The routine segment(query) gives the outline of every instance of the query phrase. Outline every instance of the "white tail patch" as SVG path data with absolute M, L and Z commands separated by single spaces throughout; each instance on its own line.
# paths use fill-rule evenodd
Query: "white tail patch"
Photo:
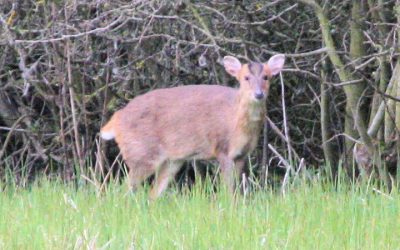
M 101 138 L 105 140 L 110 140 L 115 138 L 115 134 L 113 132 L 107 131 L 101 131 L 100 134 Z

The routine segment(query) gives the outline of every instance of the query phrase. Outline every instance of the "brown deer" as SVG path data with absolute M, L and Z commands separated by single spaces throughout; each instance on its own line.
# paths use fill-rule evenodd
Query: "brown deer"
M 269 79 L 280 72 L 284 66 L 285 55 L 279 54 L 270 58 L 268 62 L 264 64 L 252 62 L 243 66 L 237 58 L 230 56 L 224 57 L 223 62 L 226 71 L 240 82 L 239 89 L 215 85 L 191 85 L 155 90 L 137 97 L 130 101 L 127 106 L 116 112 L 109 121 L 101 130 L 101 137 L 106 140 L 115 139 L 121 151 L 123 158 L 129 169 L 130 188 L 134 191 L 148 176 L 156 174 L 155 182 L 150 192 L 150 198 L 155 200 L 167 187 L 169 182 L 180 169 L 184 161 L 193 159 L 218 160 L 224 182 L 230 191 L 234 192 L 235 177 L 240 176 L 246 157 L 256 146 L 266 112 L 265 102 L 269 89 Z

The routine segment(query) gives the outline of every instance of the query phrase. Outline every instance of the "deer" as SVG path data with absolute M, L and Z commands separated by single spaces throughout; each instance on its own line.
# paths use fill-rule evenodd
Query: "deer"
M 128 167 L 128 181 L 130 190 L 134 191 L 149 177 L 154 175 L 155 179 L 149 193 L 149 199 L 154 200 L 160 196 L 180 169 L 185 161 L 192 160 L 218 160 L 222 180 L 229 192 L 235 193 L 235 182 L 241 175 L 247 157 L 256 147 L 266 114 L 266 99 L 268 95 L 271 77 L 280 73 L 284 65 L 285 57 L 282 53 L 273 56 L 265 63 L 250 62 L 244 65 L 235 57 L 226 55 L 223 59 L 223 65 L 227 73 L 235 78 L 239 83 L 239 88 L 216 85 L 188 85 L 154 90 L 138 96 L 133 99 L 123 108 L 115 112 L 109 121 L 101 128 L 100 135 L 104 140 L 115 139 L 124 161 Z

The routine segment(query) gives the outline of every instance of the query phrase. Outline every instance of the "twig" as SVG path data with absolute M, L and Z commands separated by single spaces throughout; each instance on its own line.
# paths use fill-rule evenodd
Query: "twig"
M 389 195 L 384 193 L 381 191 L 375 188 L 372 189 L 372 190 L 377 193 L 381 195 L 386 198 L 387 198 L 391 200 L 393 200 L 393 197 Z
M 264 187 L 266 185 L 268 177 L 268 168 L 267 164 L 268 158 L 267 160 L 268 154 L 268 120 L 266 119 L 264 120 L 263 139 L 263 146 L 262 150 L 263 150 L 261 166 L 261 183 Z
M 325 47 L 312 51 L 299 53 L 293 54 L 285 54 L 285 56 L 290 58 L 305 57 L 317 55 L 324 53 L 329 51 L 329 49 Z
M 270 144 L 268 144 L 268 148 L 278 157 L 285 167 L 285 169 L 290 169 L 291 167 L 290 165 L 278 151 Z
M 2 158 L 5 152 L 7 146 L 11 138 L 11 136 L 18 125 L 25 117 L 25 115 L 24 115 L 20 117 L 15 121 L 10 130 L 9 133 L 8 133 L 2 148 L 0 151 L 0 159 Z
M 8 131 L 17 132 L 30 132 L 29 130 L 25 129 L 21 129 L 10 127 L 12 128 L 1 126 L 0 125 L 0 130 Z
M 32 44 L 45 43 L 49 43 L 59 41 L 61 41 L 73 38 L 78 38 L 80 37 L 103 32 L 107 31 L 116 24 L 121 21 L 124 16 L 125 15 L 120 15 L 117 19 L 104 27 L 96 28 L 92 30 L 86 32 L 76 33 L 78 34 L 61 35 L 60 37 L 54 38 L 49 38 L 37 40 L 21 40 L 17 39 L 12 42 L 11 44 Z
M 355 80 L 351 80 L 339 83 L 331 83 L 327 82 L 327 84 L 334 85 L 332 86 L 339 87 L 349 85 L 355 84 L 365 81 L 362 79 L 357 79 Z
M 279 137 L 287 143 L 287 138 L 285 136 L 279 129 L 272 120 L 271 121 L 269 117 L 266 117 L 266 118 L 268 122 L 271 127 L 271 128 Z M 297 160 L 300 160 L 300 158 L 296 151 L 295 150 L 291 145 L 292 144 L 287 144 L 290 146 L 293 153 Z
M 271 144 L 268 144 L 268 146 L 271 150 L 280 160 L 284 165 L 286 169 L 285 175 L 282 184 L 282 192 L 284 196 L 286 193 L 286 187 L 288 183 L 289 176 L 292 169 L 291 165 L 283 158 Z
M 298 176 L 298 175 L 302 169 L 305 165 L 304 160 L 304 158 L 301 158 L 298 168 L 296 172 L 296 176 Z
M 289 162 L 292 163 L 293 158 L 292 157 L 292 153 L 290 140 L 289 135 L 289 129 L 287 123 L 286 109 L 285 100 L 285 91 L 282 73 L 280 73 L 281 91 L 282 110 L 283 114 L 283 119 L 285 136 L 288 149 Z
M 78 128 L 77 115 L 75 105 L 74 96 L 75 98 L 74 90 L 72 86 L 72 72 L 70 58 L 70 51 L 69 40 L 67 40 L 66 50 L 67 54 L 67 67 L 68 85 L 70 97 L 70 101 L 72 117 L 73 125 L 74 137 L 76 149 L 76 151 L 81 172 L 83 172 L 84 168 L 84 164 L 83 153 L 80 143 L 80 138 Z

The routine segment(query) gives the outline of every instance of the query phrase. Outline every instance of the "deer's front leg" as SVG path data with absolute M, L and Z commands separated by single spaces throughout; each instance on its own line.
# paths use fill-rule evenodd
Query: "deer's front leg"
M 218 157 L 218 161 L 220 165 L 221 174 L 223 181 L 224 184 L 229 192 L 233 193 L 234 191 L 234 161 L 231 159 L 226 155 L 221 155 Z
M 220 155 L 218 159 L 220 166 L 222 178 L 224 183 L 226 187 L 229 192 L 234 193 L 235 191 L 235 181 L 239 181 L 241 178 L 242 173 L 244 165 L 245 165 L 245 161 L 244 159 L 234 160 L 225 155 Z

